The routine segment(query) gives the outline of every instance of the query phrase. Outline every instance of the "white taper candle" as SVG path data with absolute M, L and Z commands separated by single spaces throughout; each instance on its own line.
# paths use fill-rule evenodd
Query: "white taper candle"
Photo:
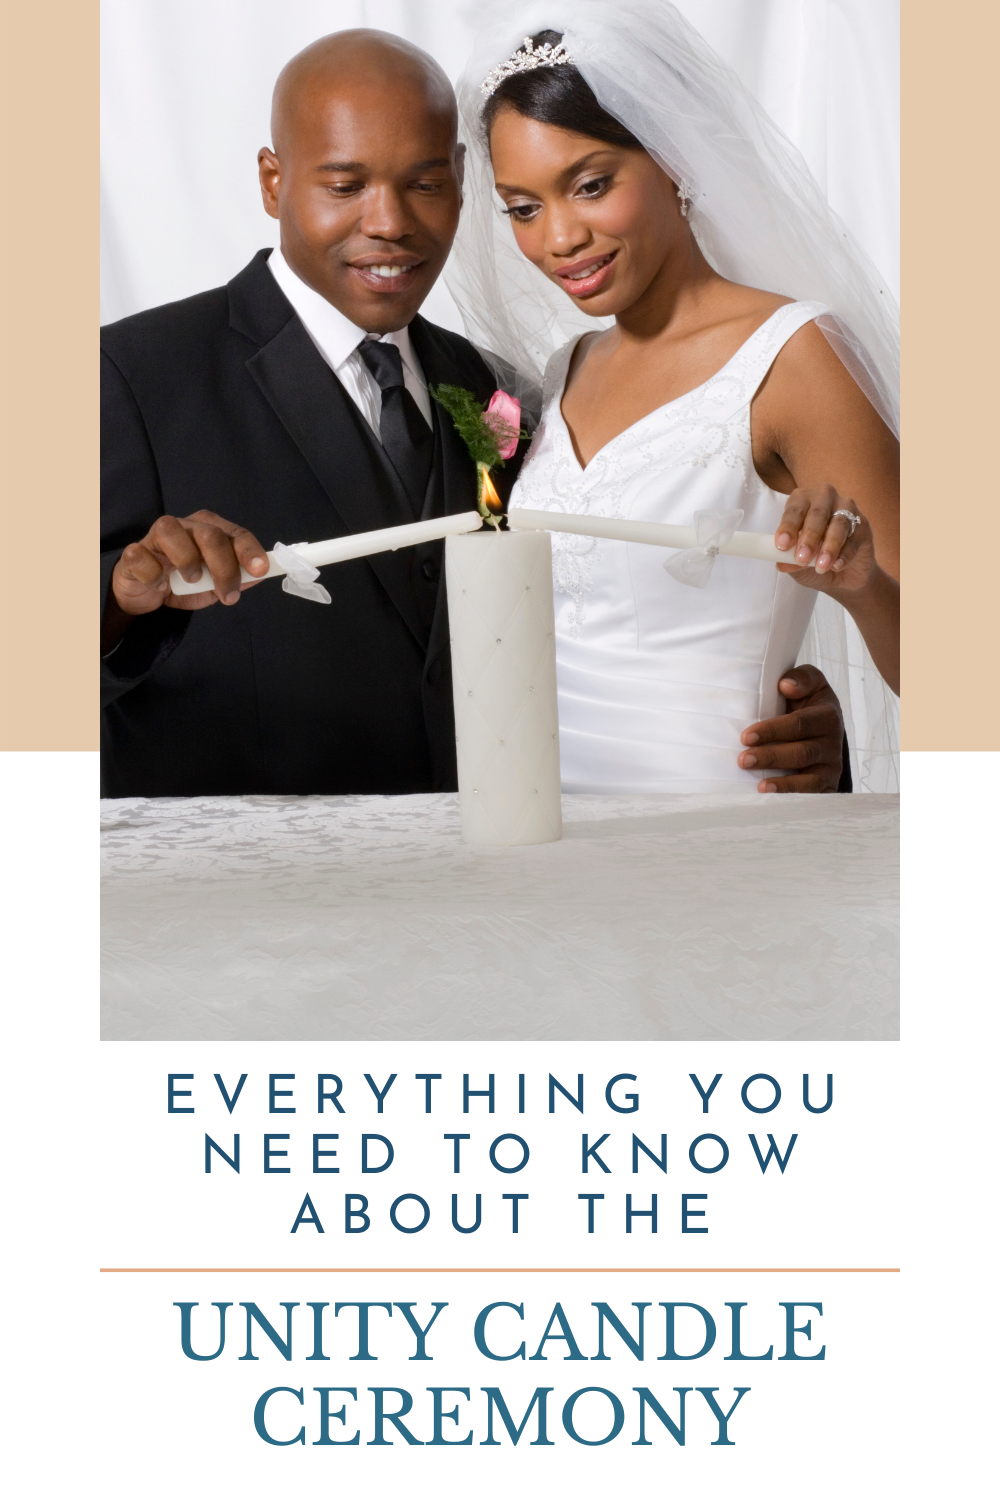
M 468 511 L 435 519 L 371 531 L 302 545 L 300 553 L 304 561 L 314 568 L 462 534 L 481 529 L 483 519 L 477 511 Z M 170 575 L 170 588 L 175 595 L 188 595 L 212 590 L 214 586 L 209 570 L 205 567 L 197 580 L 188 583 L 175 569 Z M 269 570 L 254 581 L 283 576 L 286 570 L 268 552 Z M 241 568 L 241 580 L 245 582 L 254 579 L 254 575 Z
M 601 538 L 681 549 L 695 548 L 698 544 L 695 528 L 658 523 L 642 522 L 560 512 L 510 508 L 507 521 L 514 531 L 556 531 Z M 729 540 L 719 548 L 720 553 L 771 562 L 793 562 L 793 553 L 778 551 L 772 535 L 746 532 L 735 532 Z
M 485 533 L 449 537 L 445 548 L 462 833 L 467 843 L 509 846 L 549 842 L 561 838 L 561 800 L 551 550 L 547 533 Z

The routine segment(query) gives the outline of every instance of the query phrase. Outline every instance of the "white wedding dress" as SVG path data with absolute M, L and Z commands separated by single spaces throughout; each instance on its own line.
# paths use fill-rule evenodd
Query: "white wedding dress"
M 663 562 L 677 554 L 656 547 L 552 533 L 561 764 L 564 790 L 576 792 L 755 792 L 761 773 L 739 768 L 740 734 L 750 723 L 782 711 L 777 681 L 796 661 L 817 595 L 767 563 L 719 555 L 704 589 L 687 586 L 664 571 Z M 560 406 L 575 339 L 553 354 L 546 369 L 541 422 L 512 494 L 512 506 L 693 526 L 696 510 L 744 510 L 739 530 L 774 533 L 786 498 L 766 486 L 755 471 L 751 450 L 750 403 L 777 354 L 793 333 L 825 310 L 819 302 L 795 302 L 779 308 L 714 376 L 696 388 L 650 413 L 606 444 L 583 470 L 577 460 Z

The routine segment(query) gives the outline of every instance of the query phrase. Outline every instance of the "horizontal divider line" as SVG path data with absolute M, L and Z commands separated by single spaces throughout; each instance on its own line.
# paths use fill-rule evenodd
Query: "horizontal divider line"
M 392 1267 L 217 1267 L 141 1267 L 100 1267 L 101 1274 L 294 1274 L 331 1274 L 352 1275 L 377 1274 L 758 1274 L 899 1274 L 901 1267 L 626 1267 L 587 1266 L 563 1267 L 434 1267 L 414 1266 Z

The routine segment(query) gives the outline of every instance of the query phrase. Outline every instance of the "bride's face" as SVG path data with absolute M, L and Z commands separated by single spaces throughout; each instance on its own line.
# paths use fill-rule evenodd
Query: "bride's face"
M 644 150 L 624 149 L 522 116 L 506 107 L 496 116 L 489 141 L 497 191 L 504 202 L 520 251 L 589 314 L 598 317 L 620 314 L 642 298 L 675 248 L 687 239 L 687 225 L 680 215 L 675 185 Z

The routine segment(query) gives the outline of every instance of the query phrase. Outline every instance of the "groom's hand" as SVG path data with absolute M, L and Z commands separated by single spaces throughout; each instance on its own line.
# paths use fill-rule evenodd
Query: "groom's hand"
M 247 529 L 203 509 L 184 518 L 160 516 L 144 538 L 126 547 L 115 567 L 102 624 L 102 656 L 122 638 L 132 619 L 165 606 L 188 611 L 199 610 L 219 602 L 231 606 L 239 601 L 241 593 L 258 580 L 241 581 L 241 567 L 253 574 L 265 574 L 269 565 L 264 547 Z M 192 595 L 175 596 L 169 586 L 170 571 L 177 569 L 188 582 L 196 580 L 207 566 L 215 588 Z
M 789 713 L 750 725 L 741 736 L 742 744 L 753 747 L 737 756 L 741 768 L 766 772 L 758 787 L 758 792 L 787 792 L 816 793 L 837 791 L 843 767 L 844 724 L 839 700 L 821 672 L 813 666 L 803 665 L 793 669 L 780 680 L 778 687 L 789 703 Z

